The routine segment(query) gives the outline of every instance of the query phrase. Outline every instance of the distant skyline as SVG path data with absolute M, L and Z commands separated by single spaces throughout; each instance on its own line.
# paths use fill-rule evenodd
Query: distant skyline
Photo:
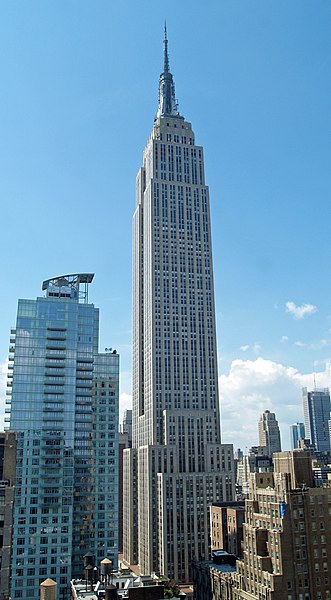
M 121 411 L 130 406 L 131 386 L 131 225 L 135 202 L 135 178 L 157 108 L 158 78 L 162 68 L 163 19 L 167 20 L 170 60 L 181 113 L 194 124 L 197 143 L 205 147 L 206 176 L 210 189 L 219 356 L 222 440 L 244 448 L 258 442 L 258 415 L 265 410 L 275 411 L 281 430 L 283 448 L 290 448 L 289 425 L 303 419 L 301 387 L 314 388 L 314 372 L 317 387 L 331 386 L 330 213 L 331 43 L 329 32 L 331 9 L 330 1 L 242 0 L 211 0 L 203 5 L 196 0 L 168 1 L 166 15 L 163 3 L 134 0 L 91 3 L 74 0 L 45 3 L 39 0 L 29 3 L 14 0 L 2 4 L 0 26 L 1 99 L 0 104 L 0 236 L 2 267 L 0 362 L 3 366 L 7 358 L 10 326 L 14 325 L 18 298 L 36 298 L 44 279 L 72 272 L 95 272 L 95 279 L 90 291 L 90 300 L 101 309 L 101 349 L 111 346 L 121 354 Z M 4 407 L 5 385 L 2 366 L 1 400 Z

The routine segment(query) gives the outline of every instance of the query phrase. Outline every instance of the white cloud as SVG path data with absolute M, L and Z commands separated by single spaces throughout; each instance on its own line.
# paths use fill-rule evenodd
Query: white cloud
M 316 342 L 308 343 L 310 344 L 300 341 L 295 341 L 294 344 L 298 347 L 302 347 L 302 348 L 306 347 L 310 349 L 311 350 L 319 350 L 324 348 L 330 345 L 330 341 L 326 340 L 327 339 L 323 339 Z
M 283 449 L 289 449 L 289 425 L 297 421 L 303 421 L 302 399 L 301 388 L 305 386 L 312 389 L 314 385 L 314 373 L 302 374 L 296 369 L 260 357 L 255 360 L 245 360 L 237 359 L 232 362 L 228 375 L 221 375 L 219 379 L 221 407 L 222 431 L 222 442 L 233 443 L 235 447 L 245 448 L 258 443 L 258 433 L 257 424 L 260 413 L 267 409 L 275 412 L 281 428 Z M 331 382 L 331 364 L 327 364 L 322 372 L 315 373 L 317 387 L 329 387 Z
M 282 336 L 280 341 L 283 343 L 287 342 L 289 339 L 289 337 L 285 335 Z
M 330 343 L 328 340 L 324 339 L 320 340 L 320 341 L 310 344 L 310 348 L 314 350 L 318 350 L 330 345 Z
M 247 344 L 246 345 L 242 345 L 239 349 L 244 352 L 247 352 L 250 348 L 255 354 L 259 354 L 261 348 L 260 344 L 256 343 L 255 344 L 251 346 Z
M 311 304 L 304 304 L 300 306 L 296 305 L 293 301 L 289 301 L 285 304 L 286 308 L 286 312 L 287 312 L 293 315 L 295 319 L 299 320 L 303 318 L 304 316 L 309 315 L 314 313 L 318 310 L 316 306 Z

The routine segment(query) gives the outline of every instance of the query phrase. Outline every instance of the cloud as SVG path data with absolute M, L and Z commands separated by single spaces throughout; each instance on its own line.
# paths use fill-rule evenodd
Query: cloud
M 300 306 L 297 306 L 294 302 L 290 301 L 289 301 L 285 303 L 286 311 L 287 312 L 293 315 L 296 320 L 301 320 L 304 316 L 309 315 L 314 313 L 318 310 L 316 306 L 311 304 L 304 304 Z
M 326 340 L 327 339 L 323 339 L 319 341 L 311 344 L 310 345 L 309 347 L 314 350 L 317 350 L 325 348 L 325 347 L 330 345 L 330 341 Z
M 324 348 L 330 345 L 330 341 L 326 340 L 327 339 L 323 339 L 321 340 L 316 342 L 308 343 L 310 344 L 300 341 L 295 341 L 294 343 L 297 347 L 308 348 L 311 350 L 319 350 Z
M 239 349 L 244 352 L 247 352 L 250 348 L 255 354 L 259 354 L 261 348 L 260 344 L 256 343 L 255 344 L 251 346 L 247 344 L 246 345 L 242 345 Z
M 255 360 L 246 360 L 236 359 L 232 363 L 228 374 L 221 375 L 219 379 L 221 409 L 222 439 L 223 443 L 233 443 L 235 447 L 245 448 L 258 443 L 258 421 L 260 413 L 268 409 L 275 413 L 281 428 L 283 449 L 289 449 L 289 425 L 297 421 L 303 421 L 302 396 L 301 388 L 306 386 L 312 389 L 314 385 L 314 373 L 302 374 L 295 368 L 289 367 L 260 357 Z M 331 382 L 331 363 L 327 363 L 323 371 L 315 373 L 317 387 L 328 387 Z
M 287 342 L 289 339 L 289 337 L 285 335 L 282 336 L 280 341 L 283 343 Z

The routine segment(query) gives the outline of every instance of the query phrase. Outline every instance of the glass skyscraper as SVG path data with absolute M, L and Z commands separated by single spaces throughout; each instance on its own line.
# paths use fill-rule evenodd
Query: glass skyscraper
M 296 423 L 290 426 L 290 431 L 291 449 L 293 450 L 298 448 L 299 446 L 299 440 L 303 440 L 305 437 L 305 428 L 303 423 L 299 422 Z
M 303 388 L 303 407 L 304 415 L 305 435 L 310 441 L 317 451 L 322 452 L 330 451 L 330 440 L 329 423 L 331 406 L 330 399 L 330 393 L 329 388 L 315 389 L 309 392 L 307 388 Z
M 137 176 L 136 208 L 133 221 L 133 448 L 124 450 L 124 558 L 128 563 L 139 562 L 143 575 L 156 571 L 180 581 L 192 579 L 192 558 L 208 557 L 210 541 L 208 508 L 212 501 L 231 500 L 234 486 L 232 445 L 221 445 L 217 371 L 217 359 L 209 196 L 205 181 L 203 147 L 196 145 L 192 125 L 179 114 L 172 74 L 169 69 L 168 42 L 165 34 L 164 45 L 164 70 L 160 77 L 158 110 L 153 129 L 145 149 L 143 165 Z
M 10 428 L 17 432 L 17 482 L 15 494 L 11 598 L 39 598 L 39 583 L 49 577 L 58 583 L 58 598 L 68 597 L 70 578 L 83 576 L 83 556 L 88 552 L 94 553 L 97 563 L 107 556 L 117 565 L 118 461 L 118 409 L 119 357 L 116 352 L 100 354 L 98 350 L 99 324 L 99 310 L 88 302 L 88 287 L 93 278 L 93 274 L 73 274 L 45 281 L 43 285 L 46 295 L 35 300 L 19 300 L 16 327 L 12 332 L 10 356 L 14 358 L 8 387 L 12 390 Z

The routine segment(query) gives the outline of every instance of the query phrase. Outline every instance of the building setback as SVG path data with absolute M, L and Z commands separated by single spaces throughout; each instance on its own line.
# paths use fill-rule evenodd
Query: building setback
M 196 145 L 192 125 L 179 114 L 172 74 L 169 70 L 168 43 L 165 34 L 164 45 L 164 70 L 160 77 L 159 106 L 153 129 L 145 149 L 143 165 L 137 176 L 137 200 L 133 223 L 133 449 L 124 450 L 124 558 L 128 563 L 139 562 L 142 573 L 159 572 L 178 581 L 189 581 L 192 577 L 192 558 L 208 556 L 210 535 L 208 507 L 213 500 L 232 500 L 234 491 L 234 475 L 233 450 L 231 445 L 221 445 L 218 388 L 212 253 L 208 187 L 205 182 L 203 148 Z
M 98 349 L 99 323 L 99 310 L 88 302 L 88 285 L 92 282 L 93 274 L 72 274 L 48 280 L 42 284 L 46 295 L 35 300 L 19 300 L 16 328 L 12 333 L 10 355 L 14 357 L 12 375 L 10 382 L 12 393 L 10 427 L 17 432 L 17 477 L 14 514 L 11 597 L 16 598 L 39 598 L 39 583 L 49 577 L 57 582 L 57 599 L 68 594 L 70 579 L 83 576 L 83 555 L 92 551 L 98 562 L 106 556 L 116 564 L 118 540 L 118 406 L 119 356 L 115 353 L 99 354 Z

